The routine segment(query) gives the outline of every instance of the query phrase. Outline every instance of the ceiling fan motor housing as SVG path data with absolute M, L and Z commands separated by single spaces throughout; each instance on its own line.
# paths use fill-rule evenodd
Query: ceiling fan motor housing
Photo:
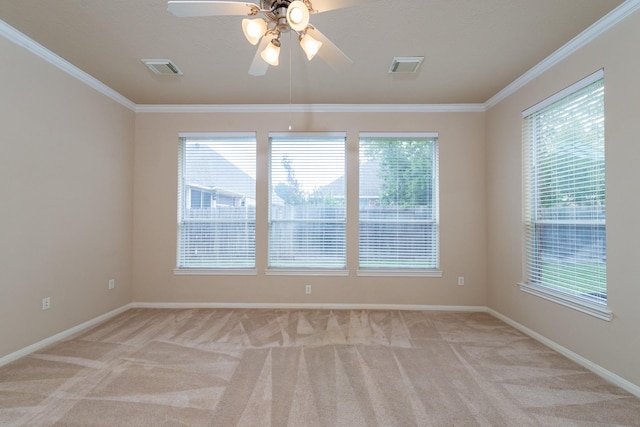
M 274 10 L 282 7 L 287 8 L 291 2 L 293 0 L 261 0 L 261 6 L 262 10 Z

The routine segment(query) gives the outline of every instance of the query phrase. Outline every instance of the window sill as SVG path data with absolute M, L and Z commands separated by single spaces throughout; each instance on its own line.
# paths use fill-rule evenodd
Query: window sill
M 348 276 L 350 271 L 343 269 L 299 269 L 277 268 L 269 268 L 265 270 L 265 275 L 272 276 L 276 276 L 280 275 L 285 276 Z
M 360 269 L 356 272 L 358 276 L 369 277 L 416 277 L 439 278 L 443 276 L 443 272 L 439 270 L 422 270 L 400 269 L 376 269 L 372 268 L 370 269 Z
M 236 275 L 249 276 L 253 276 L 257 275 L 257 269 L 253 268 L 223 269 L 225 268 L 183 268 L 174 268 L 174 275 L 220 275 L 231 276 Z
M 521 283 L 520 282 L 519 287 L 522 291 L 573 309 L 606 321 L 611 321 L 613 317 L 613 313 L 607 307 L 600 304 L 594 303 L 560 292 L 540 286 Z

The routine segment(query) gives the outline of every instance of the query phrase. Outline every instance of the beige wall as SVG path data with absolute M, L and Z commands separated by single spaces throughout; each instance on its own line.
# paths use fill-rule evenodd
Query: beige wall
M 0 357 L 6 355 L 131 302 L 133 150 L 134 113 L 114 102 L 43 60 L 5 39 L 0 37 L 0 201 Z M 51 297 L 51 310 L 41 311 L 41 298 Z M 108 278 L 116 278 L 116 290 L 108 291 Z
M 640 251 L 636 242 L 640 241 L 640 199 L 637 195 L 640 155 L 640 57 L 637 50 L 640 37 L 640 13 L 636 13 L 494 107 L 487 112 L 487 184 L 488 230 L 488 306 L 497 311 L 601 366 L 636 384 L 640 384 L 640 308 L 640 288 L 638 284 Z M 605 128 L 606 147 L 608 303 L 615 316 L 612 322 L 603 321 L 520 291 L 516 285 L 522 278 L 521 111 L 600 68 L 605 68 Z
M 289 125 L 289 114 L 253 113 L 226 114 L 162 113 L 139 113 L 136 120 L 134 229 L 134 302 L 239 303 L 333 303 L 356 304 L 403 304 L 481 306 L 486 304 L 486 213 L 484 142 L 484 113 L 368 113 L 333 113 L 293 114 L 292 121 L 294 131 L 347 131 L 348 173 L 357 174 L 358 132 L 363 131 L 439 131 L 440 164 L 441 264 L 443 278 L 384 278 L 356 277 L 358 227 L 352 215 L 347 226 L 349 277 L 265 276 L 267 256 L 268 131 L 284 131 Z M 182 131 L 256 131 L 258 140 L 257 215 L 257 276 L 175 276 L 173 272 L 176 257 L 177 175 L 178 135 Z M 350 181 L 348 189 L 348 211 L 357 215 L 358 205 L 357 181 Z M 304 284 L 313 285 L 312 295 L 304 295 Z M 457 286 L 458 275 L 465 276 L 466 286 Z
M 383 278 L 357 277 L 357 225 L 351 217 L 348 227 L 348 277 L 324 277 L 266 276 L 267 196 L 267 132 L 287 129 L 290 114 L 139 113 L 135 114 L 1 37 L 0 158 L 0 267 L 0 357 L 131 302 L 190 303 L 275 303 L 380 304 L 487 306 L 636 384 L 640 384 L 640 340 L 636 339 L 640 322 L 640 287 L 636 283 L 639 250 L 633 243 L 640 240 L 640 198 L 634 197 L 640 153 L 640 119 L 640 61 L 636 45 L 640 37 L 640 13 L 635 14 L 485 113 L 322 113 L 292 114 L 291 119 L 295 131 L 347 131 L 348 143 L 348 169 L 352 175 L 357 169 L 358 131 L 437 131 L 440 135 L 441 278 Z M 521 160 L 520 111 L 600 68 L 605 67 L 606 105 L 609 304 L 615 315 L 613 322 L 605 322 L 521 292 L 516 285 L 522 279 Z M 256 131 L 259 140 L 258 169 L 257 276 L 175 276 L 177 165 L 177 134 L 182 131 Z M 351 181 L 348 188 L 348 210 L 357 212 L 357 182 Z M 42 312 L 39 301 L 50 295 L 53 308 Z M 107 291 L 108 278 L 116 278 L 116 290 Z M 313 295 L 304 295 L 303 284 L 313 284 Z M 457 286 L 456 277 L 464 274 L 466 286 Z

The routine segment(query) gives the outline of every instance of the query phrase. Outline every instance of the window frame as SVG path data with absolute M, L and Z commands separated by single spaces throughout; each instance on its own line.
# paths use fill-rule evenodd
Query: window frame
M 248 267 L 242 266 L 219 267 L 215 266 L 192 267 L 188 266 L 181 266 L 181 240 L 182 226 L 184 222 L 183 214 L 187 201 L 191 207 L 192 190 L 196 190 L 202 192 L 207 192 L 206 189 L 195 188 L 198 186 L 188 186 L 185 182 L 185 149 L 188 141 L 200 139 L 213 141 L 237 138 L 251 140 L 254 144 L 254 155 L 256 170 L 258 165 L 257 150 L 257 136 L 256 132 L 180 132 L 178 135 L 178 177 L 176 239 L 176 266 L 173 271 L 175 275 L 257 275 L 257 243 L 254 236 L 253 253 L 253 266 Z M 257 215 L 254 208 L 254 231 L 257 224 Z M 212 194 L 209 190 L 207 194 Z M 202 206 L 198 209 L 203 209 Z
M 318 276 L 349 276 L 347 254 L 348 250 L 347 231 L 348 216 L 347 195 L 348 180 L 349 180 L 347 165 L 348 160 L 347 151 L 347 136 L 346 132 L 333 131 L 334 132 L 270 132 L 268 136 L 269 145 L 268 152 L 268 167 L 269 171 L 268 184 L 267 241 L 267 265 L 265 271 L 265 275 Z M 344 213 L 343 218 L 339 221 L 331 221 L 337 224 L 342 224 L 343 228 L 343 266 L 339 267 L 303 266 L 296 266 L 272 265 L 272 234 L 272 226 L 274 222 L 272 215 L 272 199 L 274 191 L 273 186 L 273 173 L 272 169 L 273 163 L 273 139 L 297 139 L 318 139 L 325 138 L 335 140 L 342 139 L 343 159 L 344 195 L 344 204 L 343 202 Z
M 534 154 L 530 152 L 536 145 L 535 135 L 529 133 L 529 120 L 534 120 L 537 113 L 557 103 L 558 107 L 566 108 L 562 101 L 584 89 L 602 81 L 604 86 L 604 70 L 599 70 L 592 74 L 527 109 L 522 112 L 522 130 L 523 198 L 523 282 L 519 283 L 519 288 L 525 292 L 607 321 L 611 320 L 613 315 L 608 306 L 608 298 L 603 302 L 572 293 L 567 289 L 563 290 L 529 280 L 531 274 L 542 271 L 542 259 L 537 257 L 531 258 L 530 254 L 541 238 L 541 226 L 546 225 L 550 221 L 543 219 L 537 219 L 539 191 L 537 186 L 542 185 L 537 179 L 536 171 L 540 167 Z M 577 226 L 584 225 L 584 221 L 577 218 L 561 220 L 562 225 Z M 606 237 L 606 219 L 601 222 L 605 227 Z M 553 246 L 556 250 L 560 250 L 561 246 Z M 533 264 L 533 271 L 529 268 Z M 560 287 L 558 283 L 553 285 Z M 604 121 L 604 110 L 602 118 Z
M 435 228 L 433 237 L 435 249 L 434 259 L 435 263 L 435 268 L 406 267 L 396 266 L 385 267 L 363 266 L 362 253 L 362 214 L 360 204 L 362 185 L 362 175 L 359 167 L 358 178 L 359 187 L 358 192 L 358 266 L 357 275 L 375 277 L 431 277 L 438 278 L 443 276 L 440 266 L 440 256 L 441 252 L 440 241 L 439 168 L 439 134 L 435 132 L 360 132 L 358 140 L 359 165 L 362 165 L 360 155 L 363 139 L 370 138 L 386 138 L 393 139 L 412 138 L 433 139 L 432 176 L 432 213 L 433 219 L 423 222 L 427 224 L 432 224 Z

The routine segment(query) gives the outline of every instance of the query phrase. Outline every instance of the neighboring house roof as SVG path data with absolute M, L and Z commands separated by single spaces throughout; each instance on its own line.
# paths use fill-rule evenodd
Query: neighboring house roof
M 207 159 L 207 161 L 202 163 L 197 167 L 187 168 L 185 179 L 185 185 L 211 189 L 215 188 L 219 191 L 246 197 L 255 198 L 255 190 L 256 184 L 255 179 L 250 176 L 214 150 L 204 145 L 193 146 L 193 149 L 204 151 L 197 154 Z
M 256 181 L 250 176 L 214 150 L 204 145 L 199 145 L 197 149 L 206 151 L 198 154 L 209 160 L 196 168 L 187 168 L 185 179 L 186 185 L 206 189 L 215 188 L 223 192 L 254 198 Z M 382 185 L 382 181 L 378 174 L 379 168 L 379 161 L 371 160 L 360 165 L 360 175 L 361 185 L 360 198 L 375 199 L 379 197 L 379 192 Z M 332 194 L 338 196 L 345 196 L 345 183 L 343 175 L 330 183 L 322 187 L 318 191 L 325 194 Z M 272 200 L 273 203 L 280 204 L 281 200 Z M 220 165 L 216 169 L 215 165 Z
M 374 199 L 379 197 L 383 182 L 379 175 L 380 165 L 379 160 L 371 160 L 364 163 L 360 164 L 360 198 Z
M 382 185 L 382 181 L 379 175 L 379 162 L 376 160 L 371 160 L 364 163 L 360 164 L 360 198 L 374 199 L 379 197 L 380 189 Z M 325 194 L 344 195 L 345 191 L 345 186 L 344 175 L 319 189 L 318 191 Z

